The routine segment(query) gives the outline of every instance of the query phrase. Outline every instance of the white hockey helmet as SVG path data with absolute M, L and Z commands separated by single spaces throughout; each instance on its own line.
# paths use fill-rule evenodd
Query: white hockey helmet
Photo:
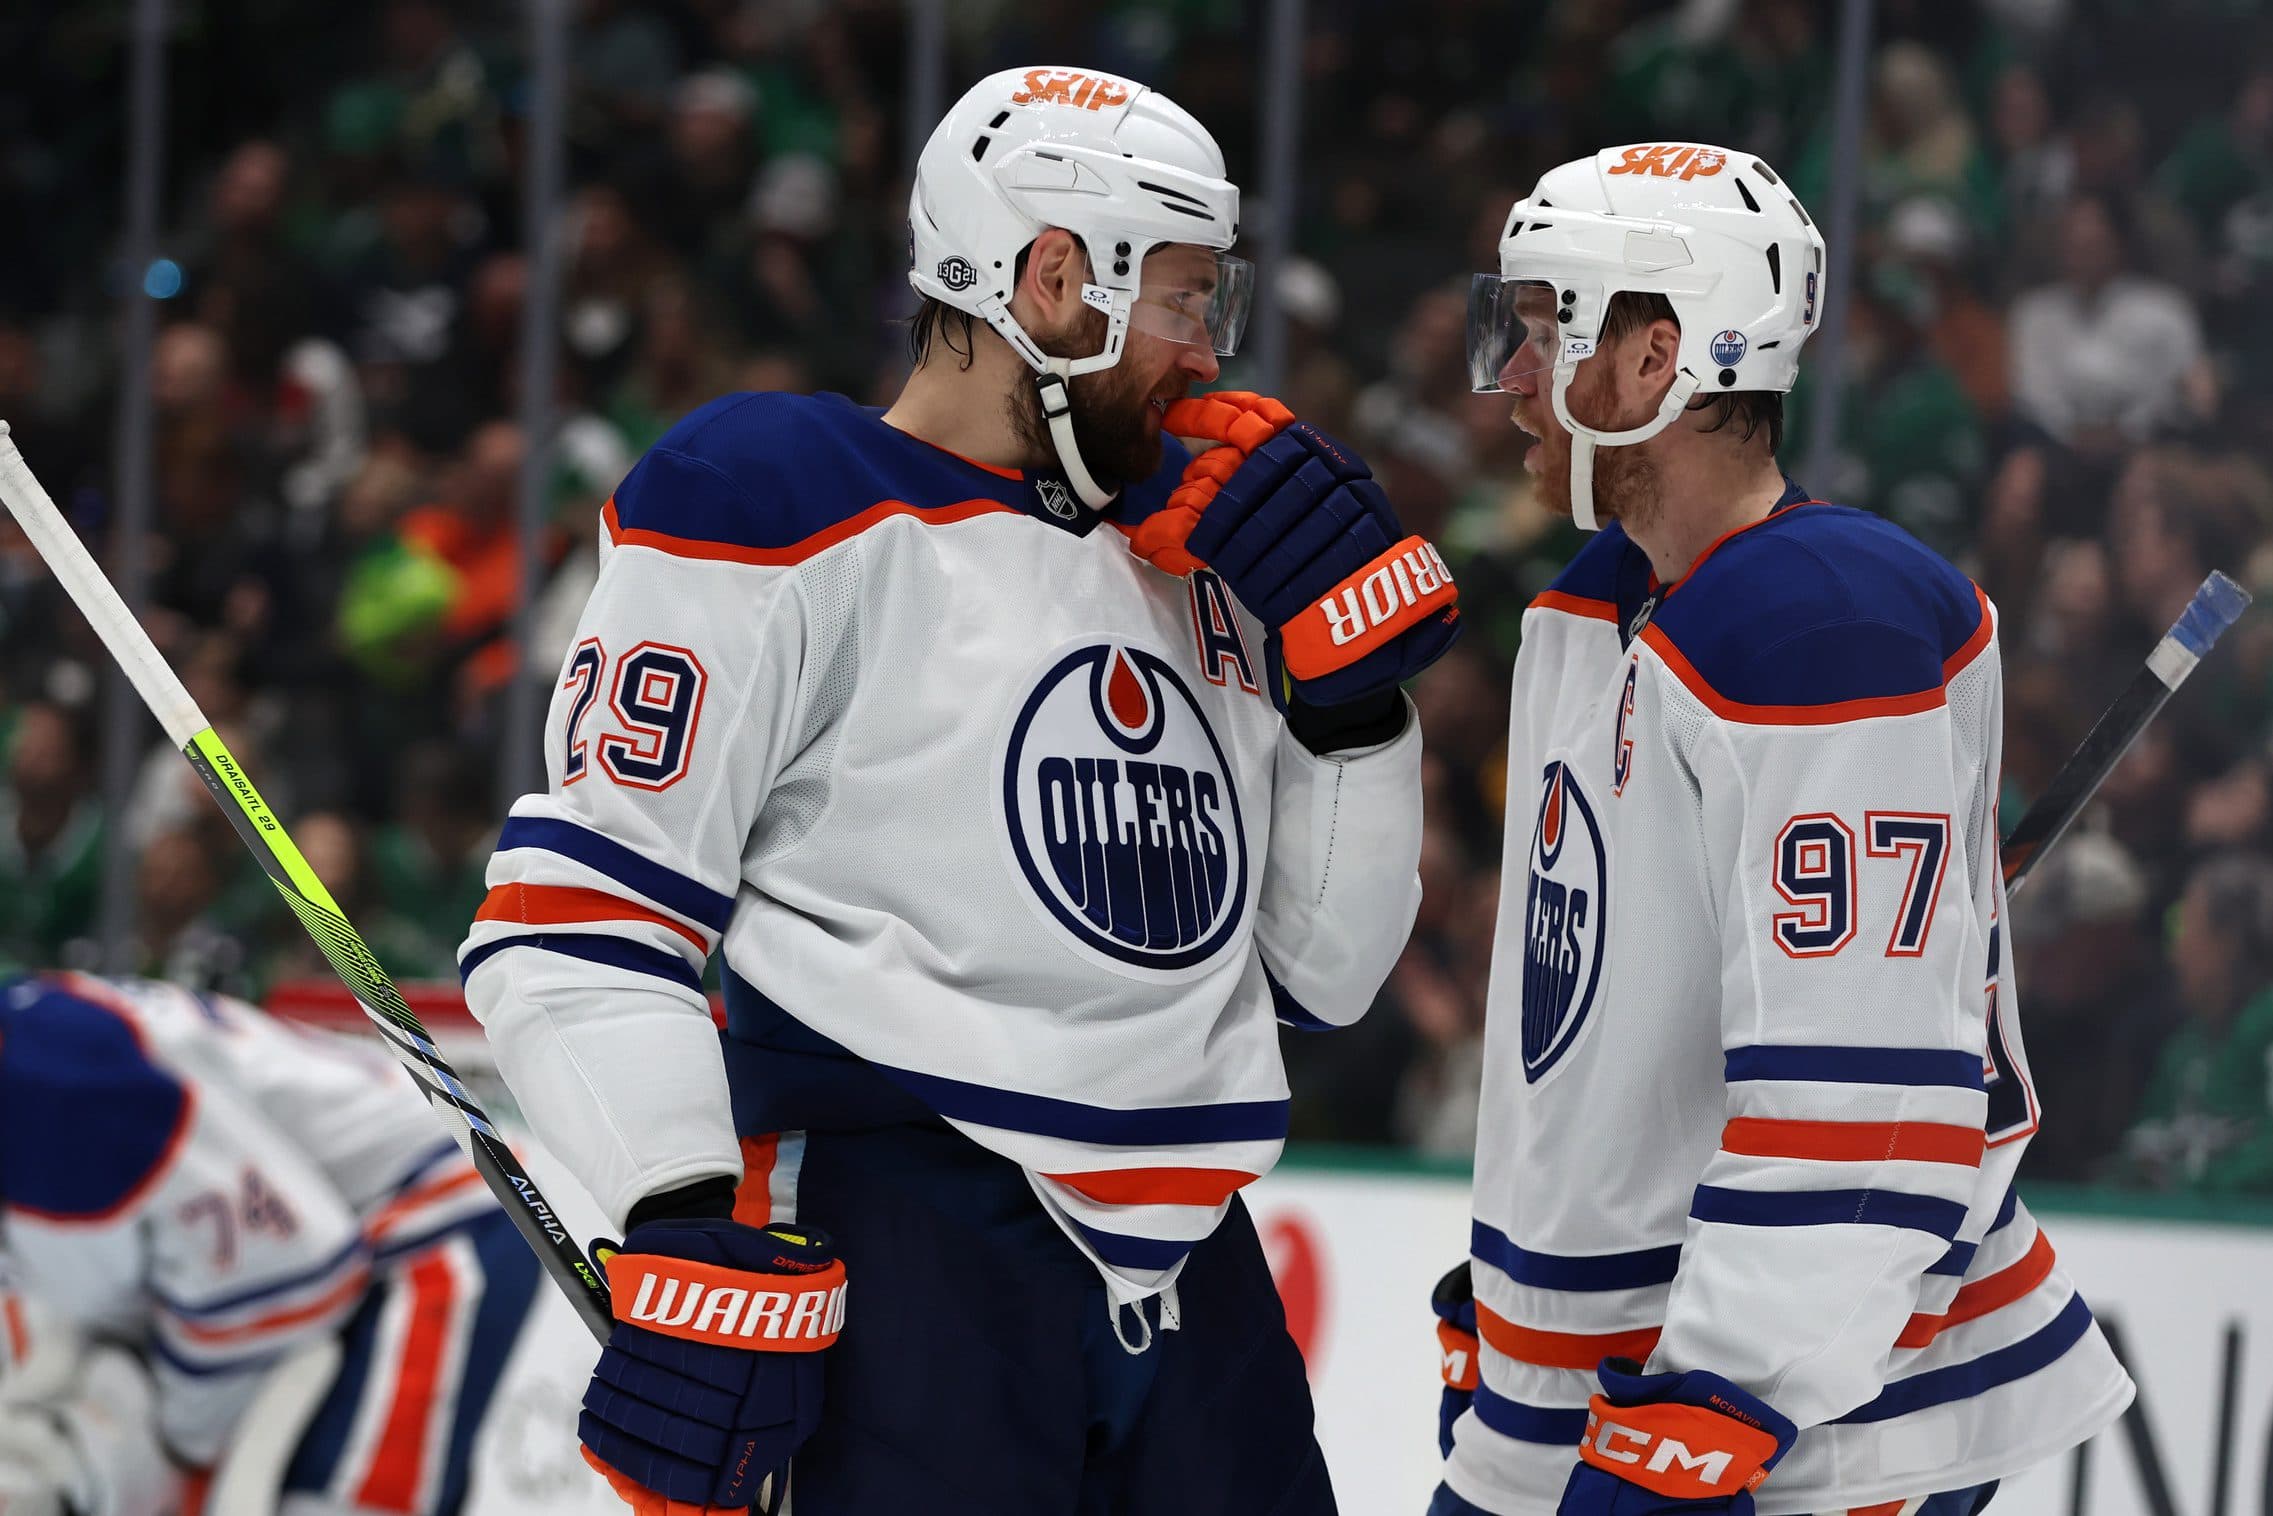
M 1585 531 L 1597 527 L 1592 490 L 1593 449 L 1643 442 L 1665 429 L 1697 392 L 1790 391 L 1796 379 L 1799 349 L 1815 328 L 1824 269 L 1823 238 L 1782 178 L 1755 156 L 1702 143 L 1660 143 L 1613 147 L 1551 169 L 1510 212 L 1499 244 L 1500 272 L 1474 276 L 1467 344 L 1471 382 L 1478 392 L 1500 391 L 1503 378 L 1553 368 L 1552 405 L 1572 438 L 1571 483 L 1573 519 Z M 1572 419 L 1566 398 L 1577 364 L 1596 352 L 1611 296 L 1622 291 L 1663 294 L 1681 325 L 1677 377 L 1653 419 L 1622 432 L 1599 432 Z
M 1140 83 L 1091 70 L 1043 66 L 995 73 L 965 92 L 934 130 L 919 159 L 910 205 L 911 283 L 919 293 L 985 320 L 1032 367 L 1061 463 L 1073 488 L 1094 509 L 1113 498 L 1090 475 L 1074 443 L 1066 380 L 1117 364 L 1130 327 L 1227 355 L 1236 350 L 1252 289 L 1252 267 L 1225 252 L 1238 237 L 1238 195 L 1216 141 L 1188 112 Z M 1091 265 L 1081 298 L 1109 319 L 1103 348 L 1076 359 L 1046 356 L 1009 311 L 1020 254 L 1052 226 L 1078 237 Z M 1147 299 L 1143 271 L 1148 251 L 1173 242 L 1217 251 L 1213 293 L 1162 291 Z

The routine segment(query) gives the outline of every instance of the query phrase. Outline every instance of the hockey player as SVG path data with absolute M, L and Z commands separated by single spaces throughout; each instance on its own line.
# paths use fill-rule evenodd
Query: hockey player
M 1506 219 L 1499 273 L 1476 278 L 1468 348 L 1476 388 L 1509 393 L 1540 489 L 1596 534 L 1525 614 L 1514 680 L 1503 892 L 1491 979 L 1470 1262 L 1441 1285 L 1451 1447 L 1432 1514 L 1858 1512 L 1970 1516 L 2002 1478 L 2091 1436 L 2123 1410 L 2132 1387 L 2011 1183 L 2038 1112 L 2020 1036 L 1997 850 L 2001 699 L 1997 612 L 1972 583 L 1894 526 L 1809 497 L 1778 468 L 1781 405 L 1822 300 L 1823 242 L 1784 181 L 1748 153 L 1675 142 L 1614 148 L 1551 170 Z
M 460 1509 L 475 1432 L 539 1286 L 539 1264 L 395 1064 L 377 1050 L 287 1027 L 241 1003 L 156 983 L 65 974 L 0 981 L 0 1256 L 7 1284 L 75 1330 L 28 1327 L 20 1300 L 0 1304 L 0 1346 L 14 1362 L 0 1372 L 0 1511 L 39 1511 L 42 1497 L 81 1516 L 155 1516 L 174 1509 L 177 1464 L 191 1489 L 247 1428 L 247 1412 L 271 1370 L 298 1348 L 328 1336 L 339 1342 L 339 1365 L 285 1459 L 285 1510 L 443 1516 Z M 84 1357 L 66 1345 L 78 1335 L 111 1345 Z
M 881 415 L 834 396 L 732 395 L 695 411 L 639 462 L 606 509 L 606 557 L 549 715 L 549 787 L 512 807 L 460 968 L 522 1110 L 626 1234 L 608 1267 L 617 1320 L 579 1423 L 588 1456 L 643 1513 L 745 1507 L 793 1453 L 796 1516 L 1331 1511 L 1303 1370 L 1238 1190 L 1274 1164 L 1288 1121 L 1277 1028 L 1344 1024 L 1362 1013 L 1403 945 L 1418 902 L 1419 736 L 1399 683 L 1445 649 L 1456 630 L 1450 581 L 1350 453 L 1256 396 L 1185 399 L 1237 339 L 1249 268 L 1231 255 L 1239 196 L 1207 131 L 1158 92 L 1097 71 L 1034 67 L 990 76 L 956 103 L 922 152 L 911 204 L 916 372 Z M 700 988 L 710 953 L 723 953 L 724 1040 Z M 1174 433 L 1224 441 L 1186 471 Z

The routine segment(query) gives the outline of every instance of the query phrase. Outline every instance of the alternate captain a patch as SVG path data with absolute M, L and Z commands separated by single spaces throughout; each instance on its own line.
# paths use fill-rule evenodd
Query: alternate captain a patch
M 1602 970 L 1607 860 L 1600 826 L 1574 766 L 1557 759 L 1543 769 L 1526 886 L 1526 934 L 1522 981 L 1522 1058 L 1527 1082 L 1542 1080 L 1576 1040 L 1595 1001 Z
M 1165 660 L 1139 647 L 1084 642 L 1053 654 L 1022 704 L 1004 747 L 999 797 L 1010 849 L 1039 909 L 1085 949 L 1112 965 L 1176 972 L 1207 963 L 1235 937 L 1248 910 L 1250 855 L 1229 762 L 1197 699 Z

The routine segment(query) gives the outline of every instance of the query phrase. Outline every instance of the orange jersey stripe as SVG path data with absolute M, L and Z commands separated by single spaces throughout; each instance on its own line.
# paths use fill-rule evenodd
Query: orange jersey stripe
M 770 1184 L 772 1172 L 778 1154 L 779 1134 L 769 1134 L 761 1137 L 745 1136 L 738 1139 L 746 1173 L 735 1192 L 732 1220 L 761 1229 L 772 1221 Z
M 1913 1314 L 1895 1344 L 1903 1349 L 1927 1347 L 1943 1329 L 1978 1318 L 2026 1297 L 2045 1281 L 2054 1266 L 2055 1256 L 2047 1237 L 2040 1231 L 2025 1256 L 2003 1269 L 1960 1288 L 1947 1311 L 1941 1315 Z
M 1866 1161 L 1903 1160 L 1977 1166 L 1985 1147 L 1984 1133 L 1978 1129 L 1948 1124 L 1817 1121 L 1740 1117 L 1726 1123 L 1721 1146 L 1724 1152 L 1749 1156 L 1862 1162 Z
M 285 1309 L 238 1325 L 212 1326 L 177 1320 L 175 1330 L 187 1340 L 206 1345 L 226 1344 L 295 1326 L 325 1316 L 360 1295 L 368 1281 L 369 1268 L 359 1261 L 349 1274 L 321 1296 L 302 1305 Z
M 1078 1173 L 1051 1174 L 1042 1176 L 1101 1204 L 1170 1204 L 1216 1206 L 1228 1200 L 1238 1189 L 1256 1180 L 1257 1174 L 1230 1169 L 1161 1167 Z
M 366 1227 L 366 1238 L 377 1240 L 417 1209 L 454 1194 L 480 1186 L 483 1182 L 478 1171 L 467 1167 L 401 1195 L 378 1211 Z
M 1584 618 L 1601 620 L 1616 623 L 1618 610 L 1613 602 L 1574 595 L 1559 591 L 1549 590 L 1541 593 L 1530 602 L 1528 607 L 1556 611 Z
M 1862 698 L 1819 705 L 1753 705 L 1728 699 L 1715 691 L 1659 626 L 1651 624 L 1640 635 L 1676 677 L 1711 711 L 1729 720 L 1756 725 L 1829 725 L 1870 718 L 1909 715 L 1946 706 L 1946 690 L 1941 686 L 1902 695 Z
M 1479 1302 L 1477 1308 L 1479 1335 L 1498 1352 L 1518 1361 L 1541 1367 L 1591 1371 L 1606 1357 L 1623 1357 L 1645 1362 L 1658 1343 L 1662 1329 L 1655 1327 L 1603 1333 L 1575 1333 L 1538 1330 L 1510 1322 Z
M 425 1467 L 433 1401 L 439 1390 L 457 1286 L 445 1254 L 430 1251 L 405 1270 L 401 1286 L 411 1292 L 410 1319 L 405 1332 L 392 1400 L 366 1475 L 354 1498 L 359 1507 L 407 1514 L 416 1511 Z
M 1953 679 L 1981 653 L 1994 633 L 1994 620 L 1986 593 L 1975 584 L 1975 592 L 1980 612 L 1980 624 L 1969 639 L 1943 663 L 1945 682 Z
M 657 910 L 601 891 L 587 888 L 509 883 L 491 888 L 477 914 L 476 921 L 504 921 L 532 925 L 546 925 L 616 921 L 640 921 L 666 926 L 707 957 L 710 945 L 701 932 Z
M 801 563 L 895 516 L 908 516 L 926 525 L 944 526 L 995 513 L 1019 514 L 1015 507 L 996 500 L 974 499 L 936 508 L 919 508 L 902 501 L 883 501 L 847 519 L 783 548 L 760 548 L 680 537 L 647 529 L 622 527 L 612 497 L 603 508 L 603 521 L 610 538 L 617 545 L 646 547 L 684 558 L 762 566 L 789 566 Z

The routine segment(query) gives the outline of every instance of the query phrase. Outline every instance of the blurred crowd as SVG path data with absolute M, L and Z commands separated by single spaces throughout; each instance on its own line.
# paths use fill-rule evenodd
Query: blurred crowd
M 400 0 L 309 10 L 274 0 L 174 7 L 161 263 L 128 271 L 119 259 L 125 72 L 120 6 L 57 0 L 0 15 L 0 46 L 36 62 L 0 100 L 0 215 L 32 234 L 0 239 L 0 414 L 84 534 L 106 542 L 115 521 L 118 313 L 129 282 L 159 300 L 151 630 L 397 977 L 449 978 L 498 820 L 505 694 L 517 678 L 549 684 L 592 576 L 598 504 L 676 416 L 728 389 L 830 389 L 881 401 L 904 373 L 907 22 L 896 0 L 581 0 L 575 5 L 559 380 L 535 639 L 515 645 L 518 332 L 528 280 L 519 192 L 532 90 L 517 5 Z M 2001 606 L 2008 674 L 2004 822 L 2016 820 L 2211 568 L 2273 589 L 2273 15 L 2256 0 L 1880 0 L 1860 162 L 1832 157 L 1833 6 L 1800 0 L 1429 0 L 1427 21 L 1378 0 L 1310 0 L 1296 250 L 1263 271 L 1291 320 L 1283 399 L 1366 454 L 1409 525 L 1447 545 L 1471 634 L 1417 685 L 1430 754 L 1421 924 L 1373 1015 L 1352 1032 L 1289 1040 L 1297 1136 L 1464 1155 L 1472 1145 L 1484 990 L 1499 883 L 1508 679 L 1523 609 L 1579 542 L 1530 487 L 1503 397 L 1467 394 L 1461 350 L 1467 274 L 1490 267 L 1504 211 L 1543 168 L 1609 143 L 1704 137 L 1762 153 L 1822 219 L 1843 176 L 1861 196 L 1839 415 L 1819 415 L 1820 371 L 1793 397 L 1786 465 L 1815 495 L 1878 509 L 1960 563 Z M 2050 1119 L 2029 1152 L 2036 1178 L 2273 1191 L 2273 617 L 2247 619 L 2166 712 L 2012 912 L 2030 1063 Z M 0 528 L 0 957 L 92 963 L 105 836 L 132 842 L 140 969 L 249 993 L 323 968 L 175 754 L 154 744 L 126 809 L 103 813 L 93 733 L 102 656 L 22 541 Z M 950 92 L 986 69 L 1044 58 L 1092 63 L 1159 84 L 1217 131 L 1237 176 L 1255 183 L 1257 11 L 1184 0 L 959 0 L 950 7 Z

